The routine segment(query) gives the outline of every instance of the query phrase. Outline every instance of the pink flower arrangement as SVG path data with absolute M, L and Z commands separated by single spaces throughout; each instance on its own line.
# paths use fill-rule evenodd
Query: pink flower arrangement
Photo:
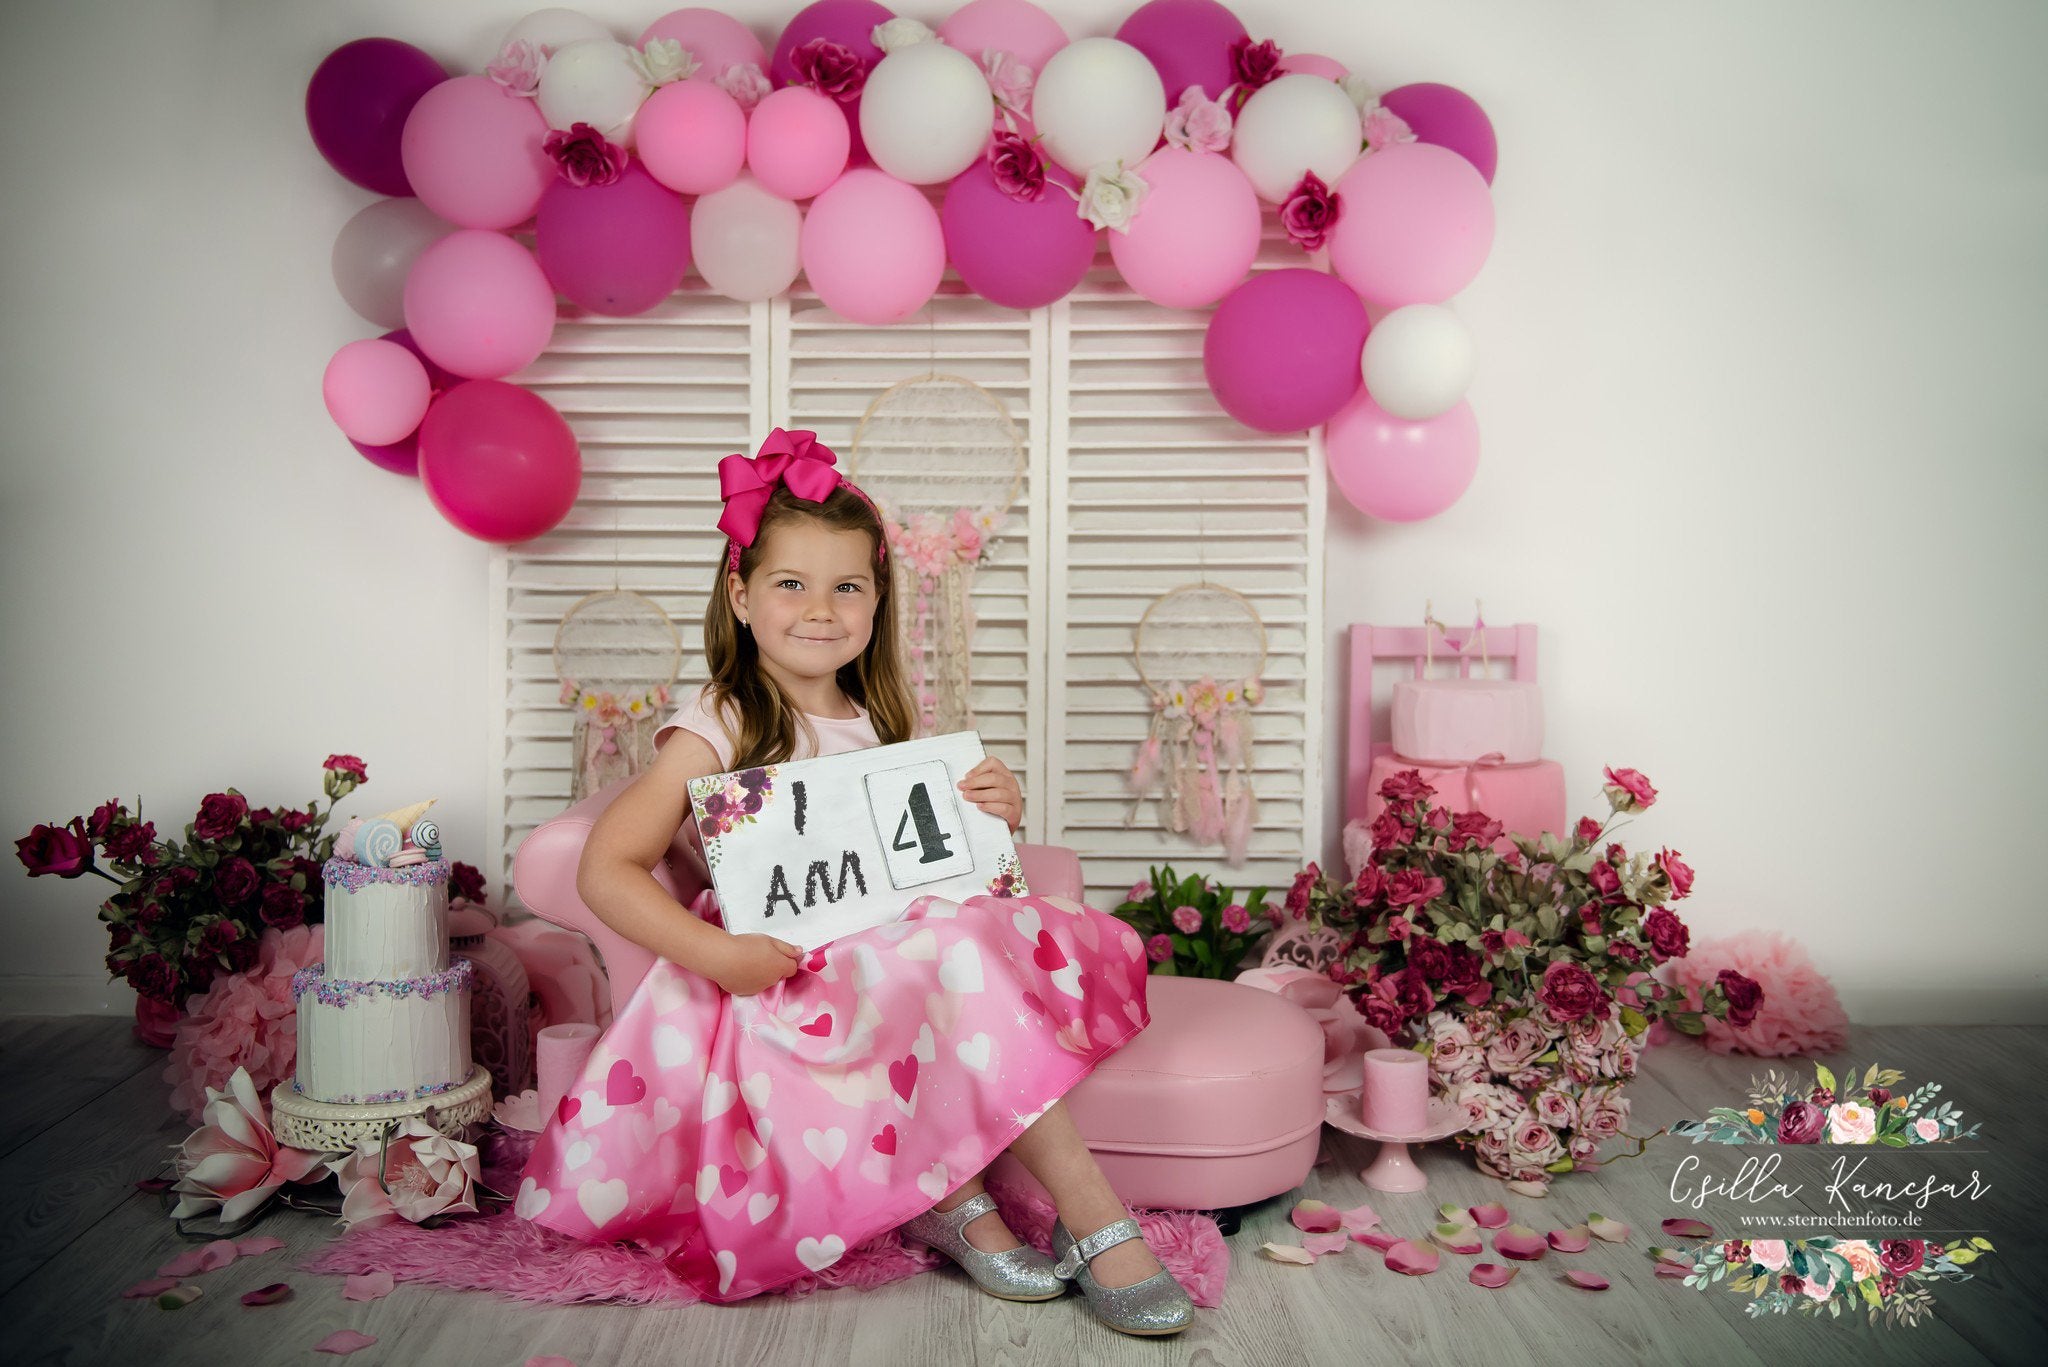
M 1311 171 L 1305 174 L 1280 207 L 1280 221 L 1290 240 L 1305 251 L 1313 252 L 1326 244 L 1338 221 L 1341 211 L 1341 197 Z
M 208 1088 L 202 1126 L 185 1139 L 173 1164 L 179 1176 L 173 1188 L 181 1197 L 171 1214 L 176 1220 L 216 1211 L 223 1226 L 236 1223 L 259 1209 L 286 1183 L 306 1182 L 323 1172 L 325 1155 L 279 1145 L 269 1125 L 268 1107 L 247 1070 L 236 1067 L 223 1089 Z
M 204 993 L 189 999 L 186 1017 L 176 1025 L 164 1078 L 172 1084 L 171 1105 L 196 1124 L 211 1098 L 239 1073 L 262 1095 L 293 1074 L 296 1064 L 296 1004 L 290 989 L 294 973 L 322 959 L 324 928 L 299 926 L 284 930 L 268 929 L 251 942 L 256 946 L 255 964 L 248 971 L 218 976 Z
M 475 1195 L 479 1174 L 478 1149 L 473 1145 L 450 1139 L 418 1117 L 409 1117 L 382 1142 L 366 1139 L 352 1154 L 325 1164 L 338 1180 L 344 1198 L 340 1217 L 345 1229 L 384 1224 L 399 1218 L 417 1225 L 435 1216 L 478 1212 Z
M 611 185 L 624 173 L 630 159 L 624 148 L 610 142 L 592 125 L 578 121 L 566 130 L 552 130 L 543 139 L 543 150 L 554 162 L 562 178 L 578 188 Z
M 541 70 L 546 65 L 547 55 L 543 48 L 528 40 L 521 39 L 507 43 L 497 58 L 486 67 L 486 74 L 512 94 L 525 97 L 536 97 Z
M 1228 148 L 1233 134 L 1233 120 L 1229 109 L 1224 103 L 1207 99 L 1201 86 L 1189 86 L 1182 92 L 1177 105 L 1168 113 L 1164 128 L 1164 137 L 1168 145 L 1192 151 L 1221 152 Z

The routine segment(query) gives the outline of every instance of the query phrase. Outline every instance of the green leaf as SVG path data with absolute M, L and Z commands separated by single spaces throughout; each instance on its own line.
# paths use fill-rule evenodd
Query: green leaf
M 1831 1091 L 1836 1090 L 1836 1077 L 1825 1065 L 1816 1065 L 1815 1073 L 1818 1086 Z
M 1191 945 L 1192 952 L 1197 963 L 1205 966 L 1211 964 L 1214 958 L 1209 945 L 1200 939 L 1193 941 Z

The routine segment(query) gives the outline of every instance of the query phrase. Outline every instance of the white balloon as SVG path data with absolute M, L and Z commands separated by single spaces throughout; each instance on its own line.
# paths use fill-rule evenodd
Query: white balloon
M 1313 171 L 1329 188 L 1359 157 L 1363 144 L 1358 108 L 1338 84 L 1318 75 L 1294 73 L 1281 76 L 1253 93 L 1235 119 L 1231 154 L 1263 200 L 1276 204 L 1283 201 L 1308 171 Z
M 994 108 L 987 78 L 972 58 L 939 42 L 929 41 L 898 48 L 884 57 L 866 77 L 859 108 L 860 132 L 875 165 L 890 175 L 913 185 L 950 181 L 980 157 L 993 125 Z
M 1463 399 L 1476 369 L 1476 353 L 1470 331 L 1453 311 L 1441 304 L 1416 304 L 1393 309 L 1371 327 L 1360 358 L 1364 384 L 1374 403 L 1394 417 L 1421 422 L 1445 414 Z
M 1120 159 L 1132 168 L 1153 152 L 1165 123 L 1166 93 L 1155 66 L 1133 46 L 1109 37 L 1087 37 L 1074 41 L 1048 58 L 1036 81 L 1030 115 L 1052 160 L 1080 177 L 1093 167 Z
M 455 226 L 437 217 L 416 197 L 378 199 L 355 214 L 338 233 L 331 256 L 332 274 L 341 296 L 360 317 L 388 329 L 404 328 L 403 293 L 405 281 L 415 259 L 425 248 L 454 230 Z
M 593 126 L 611 142 L 630 148 L 633 120 L 651 90 L 633 63 L 633 49 L 608 38 L 574 43 L 557 51 L 542 70 L 537 91 L 538 106 L 550 129 L 566 129 L 579 122 Z
M 699 197 L 690 211 L 690 244 L 695 268 L 711 288 L 733 300 L 747 302 L 769 299 L 788 289 L 800 273 L 802 213 L 798 206 L 767 191 L 750 172 L 743 171 L 731 185 Z
M 611 41 L 612 35 L 603 24 L 577 11 L 561 7 L 551 7 L 531 12 L 508 29 L 502 41 L 504 45 L 519 40 L 531 42 L 548 52 L 558 51 L 576 43 L 595 40 Z

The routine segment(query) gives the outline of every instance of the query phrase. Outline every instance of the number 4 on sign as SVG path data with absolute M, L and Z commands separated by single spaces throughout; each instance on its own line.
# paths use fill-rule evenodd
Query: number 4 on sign
M 906 808 L 901 816 L 892 841 L 892 850 L 905 851 L 915 848 L 921 848 L 920 863 L 933 863 L 949 858 L 952 853 L 946 842 L 947 837 L 940 827 L 925 783 L 919 782 L 911 790 Z M 905 840 L 905 829 L 915 824 L 916 840 Z

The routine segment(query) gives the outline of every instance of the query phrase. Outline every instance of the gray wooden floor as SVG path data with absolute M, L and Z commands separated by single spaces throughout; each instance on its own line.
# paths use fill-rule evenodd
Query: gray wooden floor
M 1510 1287 L 1490 1293 L 1465 1282 L 1469 1259 L 1447 1254 L 1438 1273 L 1421 1279 L 1393 1275 L 1363 1245 L 1304 1269 L 1260 1258 L 1260 1241 L 1300 1241 L 1286 1219 L 1292 1195 L 1259 1208 L 1231 1240 L 1231 1279 L 1224 1305 L 1170 1342 L 1130 1340 L 1093 1323 L 1078 1295 L 1045 1305 L 1010 1305 L 979 1294 L 950 1267 L 871 1292 L 834 1291 L 795 1301 L 769 1296 L 736 1306 L 538 1308 L 482 1295 L 403 1285 L 381 1302 L 344 1302 L 340 1282 L 297 1270 L 336 1230 L 323 1216 L 279 1209 L 253 1232 L 284 1237 L 289 1247 L 197 1278 L 206 1296 L 177 1313 L 117 1297 L 184 1247 L 158 1199 L 132 1186 L 157 1171 L 187 1127 L 169 1115 L 160 1053 L 143 1049 L 111 1018 L 0 1018 L 0 1221 L 0 1362 L 215 1364 L 330 1361 L 309 1351 L 328 1332 L 350 1326 L 379 1338 L 354 1363 L 521 1364 L 532 1354 L 561 1354 L 584 1367 L 633 1363 L 839 1364 L 1304 1363 L 1410 1362 L 1623 1364 L 2038 1363 L 2048 1342 L 2048 1244 L 2036 1226 L 2048 1186 L 2036 1164 L 2048 1108 L 2041 1096 L 2048 1030 L 2012 1027 L 1859 1029 L 1837 1064 L 1877 1062 L 1944 1085 L 1944 1095 L 1984 1126 L 1982 1223 L 1999 1250 L 1974 1281 L 1937 1290 L 1938 1317 L 1912 1330 L 1741 1314 L 1743 1296 L 1655 1280 L 1645 1250 L 1668 1214 L 1671 1172 L 1689 1145 L 1666 1138 L 1644 1158 L 1562 1181 L 1547 1201 L 1506 1198 L 1517 1218 L 1540 1229 L 1573 1223 L 1595 1209 L 1635 1225 L 1633 1241 L 1528 1265 Z M 1390 1229 L 1423 1236 L 1438 1202 L 1495 1200 L 1502 1192 L 1451 1150 L 1428 1152 L 1429 1192 L 1401 1197 L 1368 1191 L 1356 1175 L 1371 1146 L 1326 1129 L 1325 1158 L 1302 1191 L 1344 1207 L 1369 1199 Z M 1683 1043 L 1652 1051 L 1633 1091 L 1638 1133 L 1741 1100 L 1750 1076 L 1770 1061 L 1717 1057 Z M 296 1295 L 282 1305 L 246 1310 L 241 1292 L 288 1279 Z M 1590 1267 L 1614 1281 L 1606 1293 L 1577 1292 L 1558 1279 L 1565 1266 Z

